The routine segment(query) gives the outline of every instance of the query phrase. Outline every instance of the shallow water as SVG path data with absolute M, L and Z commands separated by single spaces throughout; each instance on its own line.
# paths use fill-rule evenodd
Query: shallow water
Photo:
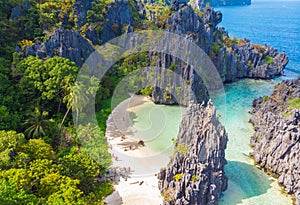
M 174 143 L 173 140 L 177 138 L 177 136 L 179 129 L 180 117 L 186 110 L 182 107 L 176 106 L 172 106 L 156 105 L 150 102 L 137 106 L 132 109 L 131 118 L 131 130 L 135 131 L 135 136 L 145 141 L 146 146 L 150 147 L 154 152 L 158 153 L 165 152 L 168 156 L 172 155 Z
M 226 113 L 225 117 L 221 117 L 220 121 L 224 124 L 229 136 L 226 153 L 226 157 L 228 164 L 225 168 L 226 174 L 229 178 L 229 183 L 228 190 L 224 193 L 219 205 L 225 205 L 242 204 L 269 205 L 278 204 L 291 204 L 291 199 L 282 194 L 276 182 L 267 175 L 264 172 L 253 165 L 253 161 L 249 158 L 248 154 L 252 151 L 249 145 L 250 138 L 254 131 L 251 124 L 247 122 L 251 116 L 248 112 L 251 110 L 252 100 L 261 96 L 271 94 L 272 87 L 280 80 L 279 79 L 270 81 L 254 80 L 243 80 L 229 85 L 225 85 L 226 95 Z M 220 105 L 216 99 L 215 104 L 217 109 L 225 105 Z
M 223 110 L 220 119 L 229 135 L 229 140 L 227 145 L 226 156 L 228 163 L 225 169 L 226 174 L 229 178 L 229 184 L 228 189 L 223 195 L 219 204 L 224 205 L 244 204 L 267 205 L 273 205 L 275 200 L 277 204 L 291 204 L 291 199 L 283 194 L 275 181 L 255 166 L 253 162 L 248 156 L 251 151 L 249 144 L 251 136 L 253 132 L 252 126 L 248 122 L 250 115 L 247 111 L 250 111 L 253 99 L 263 95 L 270 94 L 273 86 L 278 83 L 279 79 L 270 81 L 254 80 L 243 80 L 229 85 L 225 85 L 226 95 L 226 105 L 220 103 L 224 99 L 216 99 L 214 102 L 218 110 Z M 172 138 L 177 136 L 181 113 L 185 110 L 175 106 L 154 105 L 153 103 L 146 103 L 132 109 L 133 113 L 133 118 L 132 127 L 146 142 L 146 146 L 150 147 L 159 153 L 165 151 L 167 155 L 172 155 Z

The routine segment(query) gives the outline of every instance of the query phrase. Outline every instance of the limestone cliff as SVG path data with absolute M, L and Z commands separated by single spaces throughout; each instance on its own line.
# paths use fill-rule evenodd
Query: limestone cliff
M 300 76 L 297 79 L 284 81 L 276 86 L 272 93 L 269 97 L 265 96 L 258 99 L 253 102 L 253 115 L 250 121 L 254 126 L 255 132 L 251 139 L 251 144 L 254 150 L 251 154 L 259 165 L 271 172 L 278 178 L 279 183 L 283 185 L 288 193 L 296 195 L 296 204 L 300 205 L 300 151 Z
M 168 205 L 181 204 L 186 204 L 201 205 L 205 204 L 210 205 L 217 204 L 222 192 L 227 189 L 227 178 L 224 172 L 224 165 L 226 164 L 225 155 L 225 151 L 228 138 L 224 129 L 217 118 L 215 108 L 209 100 L 207 108 L 199 104 L 191 104 L 187 109 L 186 113 L 182 118 L 174 154 L 167 168 L 162 169 L 158 177 L 159 179 L 159 187 L 164 198 L 164 204 Z
M 61 28 L 55 30 L 55 32 L 50 38 L 43 43 L 42 42 L 36 43 L 32 46 L 26 46 L 24 53 L 25 56 L 34 55 L 32 56 L 38 55 L 40 58 L 45 59 L 48 57 L 59 56 L 66 58 L 68 58 L 72 61 L 74 61 L 77 65 L 81 66 L 84 62 L 94 50 L 93 46 L 77 31 L 73 30 L 68 30 Z M 15 51 L 21 51 L 19 47 Z
M 180 3 L 174 8 L 178 9 L 166 22 L 165 29 L 170 32 L 178 34 L 195 43 L 209 55 L 224 82 L 230 82 L 235 81 L 239 78 L 257 78 L 268 79 L 283 73 L 283 70 L 288 62 L 288 58 L 284 52 L 278 53 L 276 49 L 266 45 L 252 45 L 249 40 L 242 40 L 230 38 L 223 28 L 216 27 L 222 20 L 222 13 L 214 10 L 211 8 L 207 8 L 202 17 L 190 6 L 184 6 L 184 3 Z M 161 79 L 156 80 L 155 84 L 160 89 L 153 89 L 153 101 L 157 103 L 170 104 L 174 104 L 175 101 L 173 96 L 167 98 L 163 95 L 165 88 L 172 93 L 176 93 L 176 88 L 180 85 L 169 77 L 165 76 L 165 69 L 168 69 L 171 64 L 176 64 L 176 72 L 185 80 L 196 83 L 191 83 L 189 89 L 193 91 L 196 95 L 197 103 L 209 99 L 205 85 L 203 85 L 202 79 L 192 71 L 192 69 L 184 63 L 180 63 L 180 59 L 175 58 L 164 54 L 159 56 L 155 55 L 150 56 L 151 60 L 155 60 L 156 67 L 161 67 Z M 182 89 L 180 95 L 186 97 L 187 90 Z M 187 106 L 188 102 L 181 101 L 182 104 Z M 166 85 L 172 85 L 167 88 Z
M 163 22 L 158 22 L 156 13 L 147 17 L 146 10 L 150 8 L 155 7 L 151 1 L 144 3 L 141 1 L 128 1 L 122 0 L 113 2 L 108 5 L 102 21 L 89 23 L 84 20 L 96 0 L 76 0 L 73 6 L 74 12 L 74 16 L 77 16 L 77 29 L 73 29 L 55 28 L 54 31 L 45 42 L 36 42 L 33 46 L 27 45 L 23 51 L 19 45 L 16 49 L 17 52 L 23 52 L 25 57 L 29 55 L 37 55 L 41 58 L 45 59 L 56 55 L 68 58 L 81 66 L 87 58 L 94 50 L 94 46 L 98 45 L 118 36 L 125 32 L 130 32 L 140 29 L 150 29 L 144 25 L 150 25 L 174 33 L 180 35 L 198 45 L 211 59 L 224 82 L 231 82 L 241 78 L 259 78 L 268 79 L 283 73 L 283 70 L 288 62 L 288 58 L 284 52 L 279 53 L 276 49 L 265 45 L 253 45 L 247 40 L 242 40 L 230 38 L 224 29 L 217 26 L 222 20 L 222 13 L 209 8 L 202 12 L 194 9 L 183 1 L 174 1 L 170 9 L 163 14 Z M 206 87 L 201 78 L 191 67 L 177 58 L 163 54 L 159 54 L 149 53 L 149 62 L 160 68 L 159 77 L 155 80 L 152 94 L 152 98 L 155 103 L 188 105 L 189 94 L 191 90 L 195 94 L 196 102 L 200 103 L 209 99 Z M 171 66 L 178 75 L 190 85 L 182 88 L 182 82 L 174 80 L 172 76 L 166 76 L 166 72 Z M 182 101 L 178 102 L 174 96 L 175 92 L 181 97 Z

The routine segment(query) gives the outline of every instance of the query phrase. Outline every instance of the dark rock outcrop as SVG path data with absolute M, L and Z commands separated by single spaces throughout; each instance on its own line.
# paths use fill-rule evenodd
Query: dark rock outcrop
M 211 8 L 207 8 L 202 18 L 197 14 L 191 6 L 185 6 L 174 13 L 170 18 L 166 20 L 166 30 L 182 36 L 196 44 L 206 52 L 210 57 L 224 82 L 233 82 L 240 78 L 257 78 L 268 79 L 283 73 L 283 70 L 288 62 L 288 58 L 284 52 L 278 53 L 276 49 L 265 45 L 253 45 L 247 40 L 235 43 L 228 47 L 221 43 L 225 38 L 229 39 L 228 35 L 223 28 L 216 27 L 222 20 L 222 12 L 216 12 Z M 176 73 L 184 79 L 195 84 L 191 83 L 187 90 L 183 87 L 179 96 L 187 96 L 191 89 L 196 97 L 198 103 L 209 99 L 205 86 L 201 78 L 193 72 L 188 72 L 192 69 L 184 63 L 180 63 L 180 59 L 163 54 L 158 56 L 155 54 L 151 54 L 150 59 L 155 61 L 156 66 L 161 68 L 161 78 L 155 82 L 158 88 L 153 89 L 152 98 L 155 103 L 174 104 L 178 103 L 186 106 L 189 103 L 184 101 L 177 102 L 175 98 L 163 95 L 166 89 L 172 93 L 176 93 L 175 89 L 180 86 L 176 80 L 172 80 L 166 76 L 165 70 L 172 64 L 176 64 Z
M 101 39 L 102 43 L 104 43 L 112 39 L 121 35 L 122 33 L 122 29 L 132 25 L 133 23 L 134 18 L 128 1 L 124 0 L 120 1 L 117 1 L 112 3 L 109 7 L 106 15 L 105 16 L 106 21 L 104 25 L 103 24 L 103 29 L 101 33 Z M 136 8 L 132 8 L 136 10 L 138 10 L 137 6 Z
M 283 185 L 288 193 L 296 195 L 296 204 L 299 205 L 300 203 L 300 132 L 300 76 L 297 79 L 284 81 L 276 86 L 272 93 L 269 97 L 261 97 L 253 102 L 254 111 L 250 121 L 254 126 L 255 132 L 251 139 L 251 144 L 254 150 L 251 154 L 256 162 L 261 166 L 274 174 L 274 176 L 278 178 L 279 183 Z
M 227 189 L 227 178 L 224 172 L 224 165 L 226 164 L 225 155 L 225 151 L 228 138 L 226 133 L 216 116 L 215 108 L 209 100 L 207 107 L 199 104 L 191 104 L 187 109 L 186 114 L 182 117 L 174 155 L 167 168 L 161 170 L 158 177 L 159 179 L 159 187 L 164 197 L 164 204 L 171 205 L 184 205 L 192 204 L 195 205 L 210 205 L 217 204 L 222 192 Z
M 77 25 L 80 29 L 84 24 L 85 18 L 89 9 L 90 11 L 92 8 L 92 2 L 94 2 L 97 0 L 75 0 L 73 8 L 74 10 L 74 15 L 78 18 Z
M 94 50 L 91 44 L 83 37 L 81 35 L 78 31 L 71 30 L 67 30 L 62 28 L 58 28 L 55 32 L 45 43 L 35 43 L 32 47 L 26 46 L 24 53 L 25 56 L 33 55 L 33 56 L 37 55 L 41 58 L 44 59 L 48 57 L 59 56 L 66 58 L 68 58 L 72 61 L 74 61 L 77 65 L 81 66 L 84 62 Z M 16 48 L 16 51 L 21 49 L 20 48 Z
M 289 61 L 284 52 L 279 54 L 276 49 L 266 46 L 252 45 L 249 41 L 226 43 L 226 39 L 230 41 L 228 35 L 224 29 L 216 27 L 222 20 L 222 13 L 209 8 L 203 13 L 196 12 L 191 6 L 186 5 L 185 0 L 173 1 L 174 10 L 170 17 L 166 19 L 163 28 L 167 31 L 180 35 L 199 46 L 210 58 L 214 64 L 224 82 L 231 82 L 241 78 L 259 78 L 268 79 L 283 73 L 283 69 Z M 107 11 L 105 15 L 105 21 L 91 23 L 86 29 L 84 38 L 79 31 L 57 28 L 45 43 L 35 43 L 32 47 L 28 46 L 22 51 L 20 47 L 15 48 L 17 52 L 23 52 L 25 57 L 29 55 L 37 55 L 43 59 L 57 55 L 63 57 L 68 58 L 81 66 L 83 63 L 94 50 L 93 46 L 106 42 L 120 35 L 125 32 L 133 32 L 138 24 L 136 20 L 141 21 L 140 17 L 144 11 L 139 11 L 146 6 L 141 2 L 119 0 L 112 3 L 107 7 Z M 177 58 L 164 54 L 160 54 L 150 53 L 150 57 L 149 61 L 160 68 L 159 76 L 155 80 L 152 98 L 155 103 L 188 105 L 188 101 L 190 92 L 194 93 L 196 102 L 200 103 L 209 99 L 207 89 L 200 76 L 188 65 Z M 77 26 L 80 27 L 83 23 L 89 9 L 91 9 L 95 0 L 76 0 L 74 4 L 74 14 L 78 19 Z M 172 65 L 175 73 L 189 84 L 184 87 L 182 82 L 166 75 L 166 71 Z M 101 30 L 95 29 L 94 24 L 101 25 Z M 174 94 L 176 93 L 180 100 Z

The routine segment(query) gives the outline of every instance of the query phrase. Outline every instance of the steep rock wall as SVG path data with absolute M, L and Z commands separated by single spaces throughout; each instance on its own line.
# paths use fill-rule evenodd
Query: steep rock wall
M 253 102 L 253 115 L 249 121 L 254 125 L 255 132 L 251 139 L 251 144 L 254 150 L 251 154 L 256 162 L 261 166 L 274 174 L 274 176 L 278 178 L 279 183 L 283 185 L 288 193 L 296 195 L 296 204 L 300 205 L 300 136 L 300 77 L 296 78 L 298 79 L 285 81 L 275 87 L 272 94 L 268 97 L 261 97 Z
M 191 104 L 187 109 L 186 114 L 182 117 L 174 155 L 167 168 L 162 169 L 158 177 L 159 179 L 159 187 L 164 197 L 164 204 L 168 205 L 181 204 L 189 205 L 187 204 L 201 205 L 205 204 L 210 205 L 217 204 L 222 192 L 227 189 L 227 178 L 224 172 L 224 165 L 226 164 L 225 155 L 226 144 L 228 140 L 227 135 L 217 118 L 215 108 L 209 100 L 207 107 L 199 104 Z

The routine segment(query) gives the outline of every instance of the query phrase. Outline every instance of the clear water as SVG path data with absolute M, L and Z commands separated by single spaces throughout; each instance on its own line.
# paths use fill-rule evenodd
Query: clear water
M 287 75 L 294 76 L 296 74 L 289 71 L 293 71 L 299 74 L 300 72 L 300 24 L 300 1 L 278 1 L 252 0 L 252 4 L 249 6 L 241 6 L 217 7 L 216 10 L 220 10 L 223 14 L 223 20 L 219 26 L 224 26 L 229 33 L 230 37 L 246 38 L 251 40 L 252 43 L 267 44 L 281 51 L 285 51 L 289 57 L 290 61 L 286 70 Z
M 173 140 L 177 138 L 177 135 L 179 130 L 179 126 L 181 115 L 185 113 L 185 108 L 177 106 L 172 106 L 156 105 L 152 103 L 145 103 L 134 108 L 131 116 L 132 122 L 131 127 L 137 137 L 145 142 L 146 146 L 151 148 L 154 152 L 159 153 L 165 152 L 168 156 L 172 155 L 174 143 Z
M 226 104 L 220 99 L 216 99 L 214 102 L 218 110 L 222 110 L 220 119 L 229 135 L 229 140 L 226 152 L 226 157 L 228 161 L 226 168 L 226 174 L 229 178 L 229 186 L 227 191 L 223 195 L 219 205 L 233 205 L 237 204 L 252 205 L 287 205 L 292 204 L 291 198 L 281 193 L 281 190 L 275 181 L 254 165 L 252 160 L 247 156 L 251 150 L 249 144 L 251 135 L 253 134 L 253 128 L 248 122 L 250 115 L 251 106 L 254 99 L 271 93 L 273 86 L 282 80 L 293 78 L 300 73 L 300 1 L 287 1 L 283 2 L 275 1 L 262 1 L 254 0 L 250 6 L 243 6 L 221 7 L 216 9 L 223 11 L 223 21 L 220 25 L 225 27 L 229 32 L 230 36 L 234 37 L 251 39 L 252 43 L 269 44 L 281 51 L 285 51 L 289 57 L 290 61 L 286 69 L 284 76 L 270 81 L 254 80 L 242 80 L 225 86 L 226 94 Z M 135 121 L 133 125 L 149 142 L 154 150 L 159 152 L 163 150 L 172 143 L 172 139 L 177 135 L 180 116 L 182 112 L 179 107 L 173 107 L 157 105 L 148 103 L 137 107 L 134 111 L 136 115 Z M 151 134 L 148 137 L 146 133 L 147 131 Z M 151 138 L 154 133 L 155 139 Z

